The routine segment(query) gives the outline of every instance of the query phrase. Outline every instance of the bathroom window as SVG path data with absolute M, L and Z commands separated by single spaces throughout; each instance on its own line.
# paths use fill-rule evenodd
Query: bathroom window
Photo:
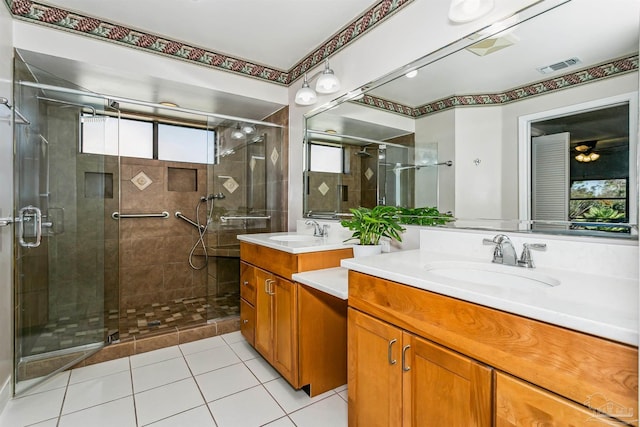
M 184 162 L 213 164 L 214 154 L 212 147 L 215 135 L 213 131 L 208 130 L 172 125 L 162 124 L 158 124 L 158 160 L 166 160 Z
M 80 150 L 84 153 L 152 159 L 166 160 L 170 161 L 212 164 L 214 157 L 214 148 L 215 131 L 185 126 L 170 125 L 156 122 L 126 119 L 120 119 L 118 127 L 118 119 L 114 117 L 83 115 L 81 119 L 81 143 Z M 156 127 L 158 132 L 153 132 Z
M 586 222 L 623 223 L 628 222 L 628 179 L 599 179 L 597 180 L 576 180 L 571 183 L 570 192 L 570 218 L 574 223 L 574 228 L 614 232 L 628 232 L 628 229 L 613 226 L 595 227 L 581 227 L 578 222 Z
M 343 173 L 344 169 L 344 155 L 342 147 L 313 144 L 309 144 L 309 171 L 314 172 Z
M 81 152 L 85 153 L 143 158 L 153 159 L 153 123 L 135 120 L 121 119 L 119 127 L 117 118 L 105 116 L 96 116 L 82 115 L 81 120 Z

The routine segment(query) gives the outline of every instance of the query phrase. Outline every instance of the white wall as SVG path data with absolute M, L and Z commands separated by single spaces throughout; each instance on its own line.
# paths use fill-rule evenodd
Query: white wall
M 455 180 L 456 190 L 454 214 L 458 218 L 484 218 L 499 219 L 504 217 L 501 211 L 502 199 L 501 182 L 502 178 L 503 158 L 501 138 L 502 130 L 501 107 L 485 107 L 460 108 L 455 110 Z M 518 179 L 516 174 L 512 179 Z
M 442 212 L 451 212 L 455 213 L 455 204 L 456 170 L 457 166 L 455 140 L 455 110 L 451 109 L 431 115 L 416 120 L 416 148 L 418 148 L 424 143 L 438 143 L 438 162 L 453 161 L 453 166 L 449 167 L 445 166 L 438 167 L 438 194 L 437 207 Z
M 12 264 L 12 234 L 13 226 L 0 228 L 0 412 L 3 410 L 11 394 L 13 365 L 12 352 L 12 323 L 13 314 L 12 305 L 12 277 L 13 273 Z M 9 112 L 5 106 L 0 106 L 0 217 L 12 216 L 13 195 L 13 138 L 11 122 L 7 119 Z M 12 61 L 13 57 L 11 16 L 5 4 L 0 4 L 0 96 L 12 100 Z

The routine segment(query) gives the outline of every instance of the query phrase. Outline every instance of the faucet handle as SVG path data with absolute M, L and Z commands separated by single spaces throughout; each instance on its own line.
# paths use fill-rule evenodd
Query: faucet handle
M 492 245 L 494 246 L 493 257 L 492 262 L 497 263 L 502 263 L 503 261 L 503 252 L 502 250 L 500 241 L 497 241 L 496 236 L 492 239 L 487 238 L 483 238 L 483 241 L 482 241 L 484 245 Z
M 523 250 L 520 258 L 518 261 L 518 265 L 527 268 L 534 268 L 535 266 L 531 254 L 530 250 L 538 250 L 542 251 L 546 250 L 547 245 L 543 243 L 523 243 Z

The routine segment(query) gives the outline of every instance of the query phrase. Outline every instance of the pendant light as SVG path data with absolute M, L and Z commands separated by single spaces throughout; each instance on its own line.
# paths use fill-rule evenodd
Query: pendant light
M 323 94 L 329 94 L 336 93 L 340 88 L 340 83 L 338 79 L 335 75 L 333 71 L 329 66 L 328 58 L 325 61 L 325 69 L 319 77 L 316 83 L 316 92 Z
M 317 93 L 324 94 L 330 94 L 338 92 L 340 89 L 340 82 L 329 65 L 328 59 L 325 59 L 325 66 L 323 70 L 315 74 L 310 79 L 305 73 L 302 87 L 296 92 L 295 103 L 299 105 L 311 105 L 317 102 Z M 309 81 L 317 77 L 317 79 L 314 91 L 309 85 Z
M 307 76 L 305 73 L 302 87 L 298 90 L 296 94 L 295 99 L 296 104 L 303 105 L 310 105 L 314 104 L 317 100 L 317 95 L 315 91 L 311 89 L 308 83 Z

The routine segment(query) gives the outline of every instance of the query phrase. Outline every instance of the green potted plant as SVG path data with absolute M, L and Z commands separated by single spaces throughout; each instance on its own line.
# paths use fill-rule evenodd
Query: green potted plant
M 397 213 L 400 217 L 398 221 L 402 224 L 408 224 L 424 226 L 428 226 L 443 225 L 454 220 L 453 215 L 445 213 L 441 213 L 436 207 L 427 207 L 407 208 L 399 207 Z
M 354 247 L 354 257 L 372 255 L 381 252 L 381 246 L 379 242 L 382 237 L 385 237 L 399 241 L 402 241 L 401 233 L 406 230 L 399 223 L 398 211 L 396 207 L 390 206 L 377 206 L 371 209 L 363 207 L 349 209 L 353 216 L 353 218 L 342 220 L 341 225 L 354 232 L 348 240 L 357 239 L 359 244 Z

